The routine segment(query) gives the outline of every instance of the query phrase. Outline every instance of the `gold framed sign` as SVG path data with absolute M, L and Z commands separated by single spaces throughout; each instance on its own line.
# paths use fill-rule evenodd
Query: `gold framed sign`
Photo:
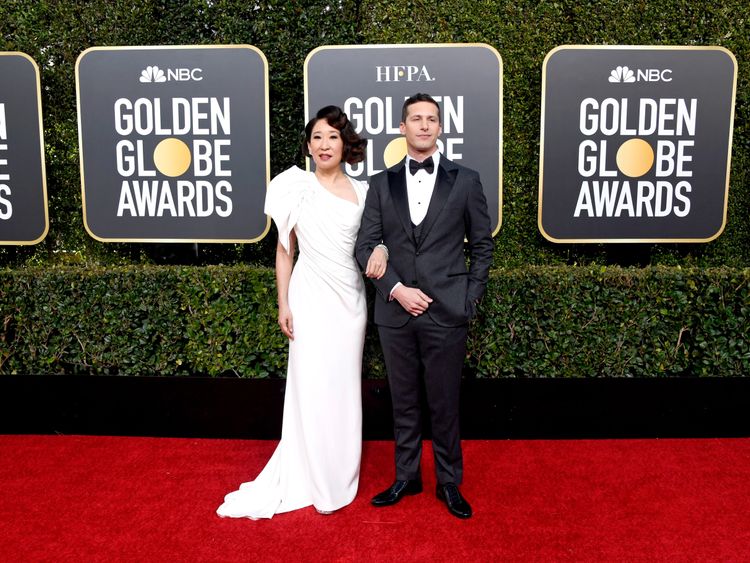
M 247 45 L 209 46 L 95 47 L 82 52 L 76 64 L 81 175 L 85 227 L 92 237 L 107 242 L 253 242 L 262 238 L 271 225 L 262 209 L 269 177 L 268 63 L 260 49 Z
M 305 108 L 307 120 L 319 109 L 327 105 L 338 105 L 346 112 L 356 131 L 368 139 L 367 156 L 363 163 L 345 166 L 348 174 L 365 182 L 376 173 L 396 164 L 406 155 L 406 143 L 399 131 L 402 105 L 405 99 L 419 91 L 431 95 L 440 105 L 443 131 L 438 141 L 439 150 L 444 156 L 479 172 L 488 206 L 493 234 L 497 234 L 502 224 L 502 123 L 503 63 L 498 51 L 486 44 L 425 44 L 379 45 L 323 46 L 311 51 L 305 62 Z
M 539 230 L 548 240 L 558 243 L 605 242 L 708 242 L 719 236 L 725 227 L 728 194 L 737 63 L 732 53 L 722 47 L 606 46 L 562 46 L 552 50 L 544 60 L 539 177 Z
M 49 227 L 43 134 L 39 70 L 34 60 L 26 54 L 18 52 L 0 52 L 0 144 L 0 245 L 30 245 L 38 243 L 45 238 Z

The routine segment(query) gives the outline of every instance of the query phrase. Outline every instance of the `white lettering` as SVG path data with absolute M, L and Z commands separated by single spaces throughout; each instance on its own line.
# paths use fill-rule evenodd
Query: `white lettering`
M 680 181 L 675 188 L 675 199 L 682 203 L 684 207 L 675 207 L 674 210 L 675 215 L 679 217 L 684 217 L 689 215 L 691 203 L 689 198 L 683 194 L 692 192 L 692 186 L 687 181 Z
M 661 136 L 695 135 L 697 115 L 697 99 L 667 98 L 656 100 L 649 98 L 640 99 L 637 108 L 637 117 L 630 114 L 628 100 L 624 98 L 620 100 L 607 98 L 599 102 L 593 98 L 585 98 L 581 103 L 579 109 L 579 129 L 582 134 L 589 136 L 599 133 L 608 136 L 616 135 L 629 136 L 638 135 L 643 136 L 652 135 L 655 131 Z
M 177 215 L 177 211 L 174 202 L 171 191 L 168 186 L 168 183 L 165 181 L 167 184 L 166 189 L 162 189 L 159 200 L 159 204 L 157 212 L 157 216 L 160 217 L 164 215 L 165 210 L 170 211 L 169 215 L 173 217 Z
M 186 181 L 177 181 L 179 216 L 181 217 L 185 216 L 185 211 L 187 208 L 187 215 L 193 217 L 196 215 L 194 206 L 193 205 L 193 201 L 195 198 L 195 188 L 192 182 Z
M 345 99 L 343 110 L 348 115 L 353 127 L 358 134 L 378 135 L 384 131 L 389 134 L 398 134 L 401 116 L 399 103 L 398 114 L 394 111 L 393 97 L 378 98 L 372 97 L 364 100 L 354 97 Z M 443 118 L 443 129 L 445 134 L 458 133 L 464 133 L 464 109 L 465 103 L 464 96 L 448 97 L 432 96 L 441 107 L 441 114 Z
M 227 217 L 231 215 L 233 207 L 231 198 L 227 194 L 232 193 L 232 186 L 227 181 L 221 180 L 216 185 L 216 198 L 225 205 L 222 207 L 216 207 L 216 214 L 222 217 Z
M 231 197 L 232 187 L 228 181 L 222 180 L 215 185 L 208 181 L 200 180 L 194 183 L 183 179 L 172 186 L 168 180 L 137 181 L 126 181 L 122 182 L 117 214 L 118 218 L 127 215 L 133 217 L 160 217 L 164 216 L 179 217 L 207 217 L 215 214 L 221 217 L 227 217 L 232 214 L 233 204 Z
M 5 184 L 0 184 L 0 220 L 6 220 L 12 218 L 13 211 L 12 202 L 8 199 L 11 195 L 11 191 L 9 186 Z
M 625 181 L 623 184 L 623 189 L 621 190 L 614 216 L 619 217 L 622 215 L 623 211 L 627 211 L 626 216 L 631 217 L 635 215 L 635 211 L 632 198 L 629 182 Z
M 129 135 L 133 129 L 133 118 L 131 113 L 123 113 L 123 110 L 132 110 L 132 104 L 127 98 L 120 98 L 115 101 L 114 107 L 115 117 L 115 128 L 118 134 L 123 135 Z
M 116 146 L 116 165 L 118 174 L 124 177 L 130 177 L 135 171 L 135 157 L 125 152 L 131 153 L 135 151 L 134 144 L 128 140 L 120 140 Z
M 579 128 L 582 134 L 587 135 L 594 135 L 598 129 L 598 120 L 596 114 L 590 113 L 588 112 L 589 108 L 593 111 L 598 110 L 598 102 L 593 98 L 585 98 L 581 103 L 579 121 Z
M 191 134 L 198 135 L 231 135 L 231 114 L 230 97 L 217 98 L 197 97 L 189 100 L 182 98 L 172 98 L 167 101 L 168 109 L 163 110 L 161 99 L 138 98 L 133 102 L 123 97 L 114 102 L 115 131 L 119 134 L 125 136 L 135 132 L 143 136 L 153 134 L 162 136 Z M 166 125 L 171 116 L 171 127 Z
M 0 181 L 10 181 L 10 174 L 6 173 L 0 173 Z M 7 166 L 8 162 L 7 158 L 0 158 L 0 166 Z M 0 151 L 4 151 L 8 150 L 8 145 L 5 143 L 0 144 Z M 7 131 L 4 130 L 3 133 L 6 135 L 2 139 L 7 141 Z M 4 123 L 3 126 L 4 128 Z
M 672 206 L 672 187 L 671 183 L 664 181 L 657 181 L 656 189 L 655 210 L 655 217 L 665 217 L 670 214 Z
M 383 101 L 379 98 L 368 98 L 365 103 L 365 130 L 370 134 L 375 135 L 379 134 L 383 131 L 385 119 Z M 373 111 L 373 107 L 375 107 L 375 111 Z
M 7 140 L 7 129 L 5 109 L 5 104 L 0 102 L 0 139 Z
M 579 196 L 574 213 L 574 217 L 579 217 L 582 211 L 586 211 L 587 216 L 590 217 L 594 215 L 593 205 L 592 205 L 589 185 L 589 181 L 584 181 L 579 192 Z
M 644 98 L 640 100 L 640 104 L 638 124 L 638 135 L 651 135 L 656 131 L 658 110 L 657 102 L 655 100 L 648 98 Z
M 651 203 L 655 193 L 655 188 L 652 182 L 646 181 L 638 181 L 637 208 L 636 217 L 642 217 L 644 209 L 647 217 L 653 217 L 653 211 Z
M 130 185 L 128 181 L 123 181 L 122 183 L 120 196 L 118 206 L 117 216 L 122 217 L 125 211 L 129 211 L 131 216 L 135 216 L 137 215 L 133 201 L 132 195 L 130 189 Z
M 578 171 L 579 175 L 586 177 L 590 177 L 595 174 L 597 165 L 597 159 L 596 155 L 586 154 L 590 152 L 596 153 L 597 148 L 596 143 L 592 140 L 588 139 L 581 142 L 579 146 Z
M 445 134 L 451 134 L 455 131 L 456 134 L 463 134 L 464 130 L 464 96 L 458 96 L 454 99 L 457 105 L 454 105 L 453 99 L 449 97 L 445 97 L 443 104 L 444 104 L 444 118 L 443 118 L 445 126 L 443 130 Z
M 634 186 L 628 181 L 621 182 L 617 181 L 590 181 L 586 180 L 582 182 L 574 212 L 574 217 L 665 217 L 673 214 L 677 217 L 684 217 L 689 213 L 691 205 L 688 195 L 692 191 L 689 182 L 681 181 L 675 187 L 669 181 L 659 181 L 655 184 L 648 181 L 637 181 L 635 201 L 633 192 Z

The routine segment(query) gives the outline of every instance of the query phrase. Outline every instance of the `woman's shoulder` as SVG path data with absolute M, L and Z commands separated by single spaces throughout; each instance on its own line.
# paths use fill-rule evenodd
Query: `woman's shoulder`
M 279 189 L 299 187 L 304 187 L 312 184 L 313 173 L 303 170 L 296 166 L 292 166 L 274 177 L 269 184 L 269 189 L 275 188 Z
M 286 213 L 302 204 L 314 190 L 314 175 L 294 166 L 273 177 L 268 187 L 265 203 L 265 212 L 275 218 L 277 215 Z

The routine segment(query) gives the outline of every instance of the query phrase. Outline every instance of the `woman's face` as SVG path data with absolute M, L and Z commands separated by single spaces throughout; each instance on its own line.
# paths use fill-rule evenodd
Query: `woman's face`
M 314 161 L 316 168 L 327 171 L 339 166 L 342 160 L 343 150 L 343 141 L 339 130 L 333 127 L 324 119 L 319 119 L 315 124 L 312 130 L 310 141 L 308 143 L 308 150 Z

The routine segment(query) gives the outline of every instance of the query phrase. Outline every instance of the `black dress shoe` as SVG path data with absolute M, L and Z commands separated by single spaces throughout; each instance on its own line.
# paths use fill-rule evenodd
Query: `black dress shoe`
M 437 484 L 436 496 L 445 503 L 450 513 L 459 518 L 468 518 L 472 516 L 472 510 L 470 506 L 460 493 L 457 486 L 452 483 L 446 484 Z
M 392 505 L 401 500 L 404 496 L 417 494 L 422 492 L 423 488 L 421 479 L 414 479 L 412 480 L 397 480 L 386 490 L 373 497 L 371 501 L 372 505 L 379 507 Z

